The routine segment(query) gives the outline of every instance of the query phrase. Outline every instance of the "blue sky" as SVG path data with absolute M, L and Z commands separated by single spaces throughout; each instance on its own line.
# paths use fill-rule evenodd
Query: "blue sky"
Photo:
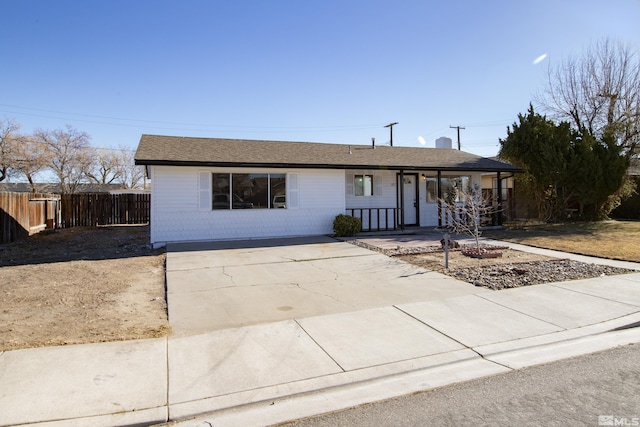
M 62 128 L 68 124 L 91 135 L 93 146 L 135 148 L 142 133 L 173 135 L 304 141 L 353 144 L 388 143 L 390 131 L 382 126 L 395 121 L 393 145 L 420 146 L 419 135 L 432 147 L 436 138 L 448 135 L 456 145 L 456 124 L 466 128 L 461 131 L 462 149 L 485 157 L 497 154 L 499 140 L 521 112 L 525 112 L 534 94 L 543 89 L 547 67 L 570 55 L 579 55 L 590 43 L 608 37 L 640 50 L 640 0 L 426 1 L 333 0 L 119 1 L 56 1 L 2 0 L 3 29 L 0 39 L 0 117 L 14 118 L 25 130 Z M 534 65 L 534 59 L 546 53 L 548 58 Z

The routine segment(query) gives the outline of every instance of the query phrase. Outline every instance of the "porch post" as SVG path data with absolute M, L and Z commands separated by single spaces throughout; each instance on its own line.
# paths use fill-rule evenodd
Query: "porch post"
M 501 226 L 503 223 L 502 200 L 502 183 L 501 172 L 497 172 L 497 205 L 498 209 L 497 216 L 497 225 Z
M 442 197 L 441 178 L 441 172 L 439 169 L 437 172 L 437 199 L 438 221 L 438 227 L 441 228 L 442 226 L 442 210 L 441 201 Z
M 402 168 L 400 171 L 400 181 L 399 185 L 400 197 L 400 211 L 401 213 L 400 218 L 400 222 L 401 230 L 404 231 L 405 229 L 405 221 L 404 198 L 404 171 Z

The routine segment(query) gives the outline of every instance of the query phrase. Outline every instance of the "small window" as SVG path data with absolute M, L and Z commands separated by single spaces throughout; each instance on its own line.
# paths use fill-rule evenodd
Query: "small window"
M 270 208 L 286 208 L 286 174 L 270 174 L 270 193 L 271 197 L 270 201 L 271 203 Z
M 355 196 L 373 196 L 373 175 L 355 175 L 354 178 Z
M 437 178 L 435 177 L 427 177 L 426 180 L 427 196 L 427 200 L 425 200 L 429 203 L 433 203 L 437 202 Z
M 212 207 L 214 210 L 225 209 L 227 210 L 230 209 L 230 185 L 229 174 L 215 173 L 213 175 L 213 203 Z

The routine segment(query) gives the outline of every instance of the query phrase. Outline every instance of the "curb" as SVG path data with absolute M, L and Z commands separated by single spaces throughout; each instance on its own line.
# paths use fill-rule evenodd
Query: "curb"
M 524 368 L 597 352 L 626 345 L 640 343 L 640 328 L 619 329 L 640 322 L 640 311 L 623 317 L 584 327 L 528 338 L 470 348 L 302 381 L 180 404 L 169 405 L 169 417 L 176 420 L 158 426 L 199 427 L 213 425 L 217 427 L 254 426 L 270 426 L 384 400 L 489 376 L 501 374 Z

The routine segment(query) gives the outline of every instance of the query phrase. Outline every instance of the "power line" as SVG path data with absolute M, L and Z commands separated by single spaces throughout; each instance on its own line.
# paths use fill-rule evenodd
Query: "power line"
M 506 119 L 504 120 L 496 120 L 484 122 L 472 123 L 471 124 L 467 123 L 466 127 L 493 127 L 509 125 L 513 123 L 513 119 Z
M 150 120 L 97 115 L 67 112 L 27 107 L 4 104 L 0 104 L 0 107 L 32 111 L 46 114 L 42 114 L 14 111 L 10 111 L 5 109 L 1 110 L 6 113 L 63 120 L 72 120 L 76 121 L 117 126 L 132 127 L 143 127 L 167 130 L 209 131 L 212 129 L 183 129 L 183 127 L 221 128 L 238 129 L 252 129 L 257 132 L 273 131 L 278 132 L 295 132 L 307 130 L 320 131 L 363 130 L 377 128 L 381 123 L 365 124 L 337 125 L 311 126 L 256 126 L 221 124 L 178 122 Z M 178 128 L 174 127 L 168 127 L 167 125 L 179 126 Z M 76 116 L 70 118 L 65 116 Z M 127 123 L 117 123 L 118 121 Z M 153 126 L 155 125 L 165 125 L 163 126 Z

